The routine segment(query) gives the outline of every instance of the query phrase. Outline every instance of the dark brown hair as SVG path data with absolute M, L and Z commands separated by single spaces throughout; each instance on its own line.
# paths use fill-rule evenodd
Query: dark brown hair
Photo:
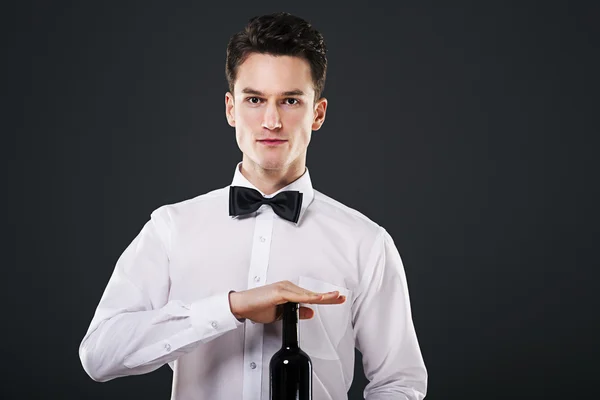
M 227 46 L 226 67 L 226 76 L 230 90 L 232 94 L 238 68 L 252 52 L 262 54 L 296 56 L 305 59 L 310 65 L 315 93 L 315 102 L 319 99 L 324 89 L 327 68 L 326 47 L 322 34 L 315 29 L 306 20 L 285 12 L 280 12 L 251 18 L 245 28 L 231 37 Z

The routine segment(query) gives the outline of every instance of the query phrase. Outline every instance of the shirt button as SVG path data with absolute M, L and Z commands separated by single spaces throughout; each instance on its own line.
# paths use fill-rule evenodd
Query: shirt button
M 256 364 L 255 362 L 251 362 L 250 365 L 251 369 L 255 369 L 256 368 Z
M 254 279 L 255 282 L 260 282 L 261 279 L 260 276 L 255 276 Z
M 218 325 L 216 321 L 212 321 L 211 324 L 212 327 L 216 329 L 218 326 Z
M 266 239 L 265 237 L 261 236 L 260 238 L 260 242 L 263 242 L 264 243 Z
M 164 347 L 166 351 L 170 351 L 171 349 L 171 345 L 168 343 L 166 343 Z

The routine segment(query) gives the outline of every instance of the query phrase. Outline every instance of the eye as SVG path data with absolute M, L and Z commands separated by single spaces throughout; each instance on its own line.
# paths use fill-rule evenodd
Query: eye
M 258 104 L 260 103 L 260 99 L 257 97 L 248 97 L 246 100 L 252 104 Z
M 299 104 L 299 100 L 294 98 L 287 98 L 286 101 L 288 105 L 297 105 Z M 291 101 L 292 103 L 289 102 Z

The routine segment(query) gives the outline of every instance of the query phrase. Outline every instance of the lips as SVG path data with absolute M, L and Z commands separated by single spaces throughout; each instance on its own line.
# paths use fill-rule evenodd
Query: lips
M 281 144 L 286 142 L 286 140 L 276 139 L 262 139 L 264 140 L 259 140 L 260 143 L 268 145 L 276 145 Z

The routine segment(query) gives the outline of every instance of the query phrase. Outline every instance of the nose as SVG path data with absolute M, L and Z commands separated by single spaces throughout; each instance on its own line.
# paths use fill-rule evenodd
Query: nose
M 278 110 L 276 104 L 267 104 L 263 118 L 262 127 L 266 129 L 273 130 L 281 128 L 281 122 Z

